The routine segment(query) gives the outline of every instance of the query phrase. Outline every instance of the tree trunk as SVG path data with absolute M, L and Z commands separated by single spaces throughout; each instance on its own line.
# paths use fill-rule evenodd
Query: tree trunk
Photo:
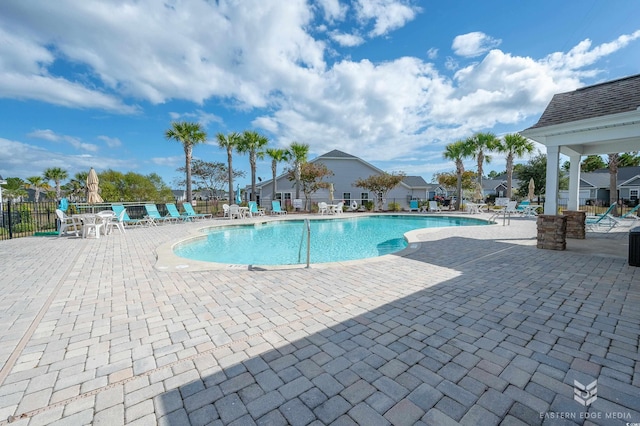
M 272 201 L 276 200 L 277 188 L 276 178 L 277 176 L 277 164 L 276 160 L 272 160 L 272 170 L 273 180 L 272 182 L 273 186 L 272 197 Z
M 512 186 L 513 164 L 513 153 L 509 152 L 506 159 L 507 175 L 507 191 L 506 195 L 508 199 L 511 199 L 512 195 Z
M 191 163 L 192 151 L 190 146 L 185 145 L 184 149 L 185 153 L 185 160 L 186 182 L 186 201 L 191 203 L 192 199 L 191 173 Z
M 256 164 L 256 156 L 255 152 L 251 152 L 250 155 L 251 178 L 251 195 L 250 200 L 255 202 L 256 198 Z
M 229 204 L 233 204 L 234 200 L 233 193 L 233 179 L 232 158 L 232 148 L 228 146 L 227 150 L 228 158 L 228 182 L 229 188 L 228 192 L 229 196 Z

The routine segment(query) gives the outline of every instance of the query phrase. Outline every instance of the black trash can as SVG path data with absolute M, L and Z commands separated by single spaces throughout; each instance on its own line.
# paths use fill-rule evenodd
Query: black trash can
M 635 227 L 629 231 L 629 257 L 628 261 L 630 266 L 640 266 L 640 227 Z

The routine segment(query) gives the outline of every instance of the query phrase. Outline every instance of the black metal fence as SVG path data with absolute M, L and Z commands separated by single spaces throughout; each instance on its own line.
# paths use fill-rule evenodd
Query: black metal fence
M 53 201 L 39 202 L 19 202 L 5 201 L 0 206 L 0 240 L 37 235 L 53 235 L 57 233 L 58 223 L 55 211 L 58 207 L 58 203 Z M 164 216 L 168 214 L 165 202 L 125 202 L 112 204 L 121 204 L 125 206 L 130 219 L 137 219 L 142 218 L 146 215 L 145 204 L 156 204 L 159 213 Z M 197 213 L 209 213 L 222 216 L 222 205 L 229 201 L 221 200 L 201 200 L 192 203 Z M 111 209 L 112 203 L 106 203 L 91 205 L 84 203 L 69 203 L 68 214 L 84 213 L 88 211 L 95 212 Z M 603 214 L 608 207 L 592 205 L 581 205 L 580 209 L 590 215 Z M 386 199 L 385 208 L 400 209 L 401 203 L 405 200 L 399 199 Z M 622 215 L 634 207 L 624 204 L 618 206 L 618 213 Z M 562 210 L 567 208 L 568 199 L 559 199 L 558 206 Z M 283 207 L 292 210 L 291 200 L 285 200 Z M 317 211 L 317 202 L 312 202 L 311 211 Z M 370 200 L 357 200 L 359 205 Z M 176 201 L 177 206 L 181 209 L 181 203 Z
M 4 201 L 0 206 L 0 240 L 4 240 L 28 236 L 53 235 L 57 233 L 58 222 L 55 210 L 58 208 L 58 203 L 53 201 L 37 202 L 22 202 Z M 161 215 L 167 215 L 166 205 L 163 201 L 158 203 L 150 202 L 125 202 L 112 204 L 124 204 L 131 219 L 141 218 L 147 215 L 144 204 L 156 204 Z M 70 203 L 67 214 L 94 212 L 111 209 L 112 203 L 105 203 L 90 205 L 83 203 Z M 194 209 L 199 213 L 210 213 L 216 215 L 222 211 L 222 201 L 198 201 L 194 203 Z M 181 207 L 179 201 L 176 206 Z

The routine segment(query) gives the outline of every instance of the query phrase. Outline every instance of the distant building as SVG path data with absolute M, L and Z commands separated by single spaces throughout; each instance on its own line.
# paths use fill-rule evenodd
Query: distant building
M 322 163 L 335 174 L 323 180 L 333 184 L 333 194 L 334 200 L 344 201 L 347 206 L 354 200 L 359 206 L 364 202 L 375 200 L 375 195 L 362 188 L 357 188 L 353 184 L 359 179 L 385 172 L 356 156 L 338 150 L 334 150 L 310 160 L 311 163 Z M 425 200 L 432 199 L 435 194 L 446 194 L 446 190 L 438 185 L 428 184 L 421 176 L 406 176 L 404 180 L 386 195 L 385 209 L 389 202 L 398 202 L 403 209 L 408 209 L 410 200 Z M 281 201 L 286 205 L 290 205 L 295 195 L 295 182 L 290 181 L 286 172 L 276 178 L 276 199 Z M 261 182 L 256 185 L 256 193 L 258 202 L 263 206 L 269 206 L 272 200 L 273 179 Z M 311 198 L 312 203 L 331 201 L 329 189 L 321 189 L 314 193 Z M 250 186 L 246 188 L 247 195 L 251 193 Z M 301 198 L 305 197 L 301 193 Z

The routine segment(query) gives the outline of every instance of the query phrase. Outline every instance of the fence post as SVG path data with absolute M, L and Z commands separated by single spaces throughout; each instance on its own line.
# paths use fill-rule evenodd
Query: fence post
M 12 239 L 12 224 L 11 205 L 11 200 L 8 200 L 7 204 L 8 224 L 9 235 L 9 239 Z

